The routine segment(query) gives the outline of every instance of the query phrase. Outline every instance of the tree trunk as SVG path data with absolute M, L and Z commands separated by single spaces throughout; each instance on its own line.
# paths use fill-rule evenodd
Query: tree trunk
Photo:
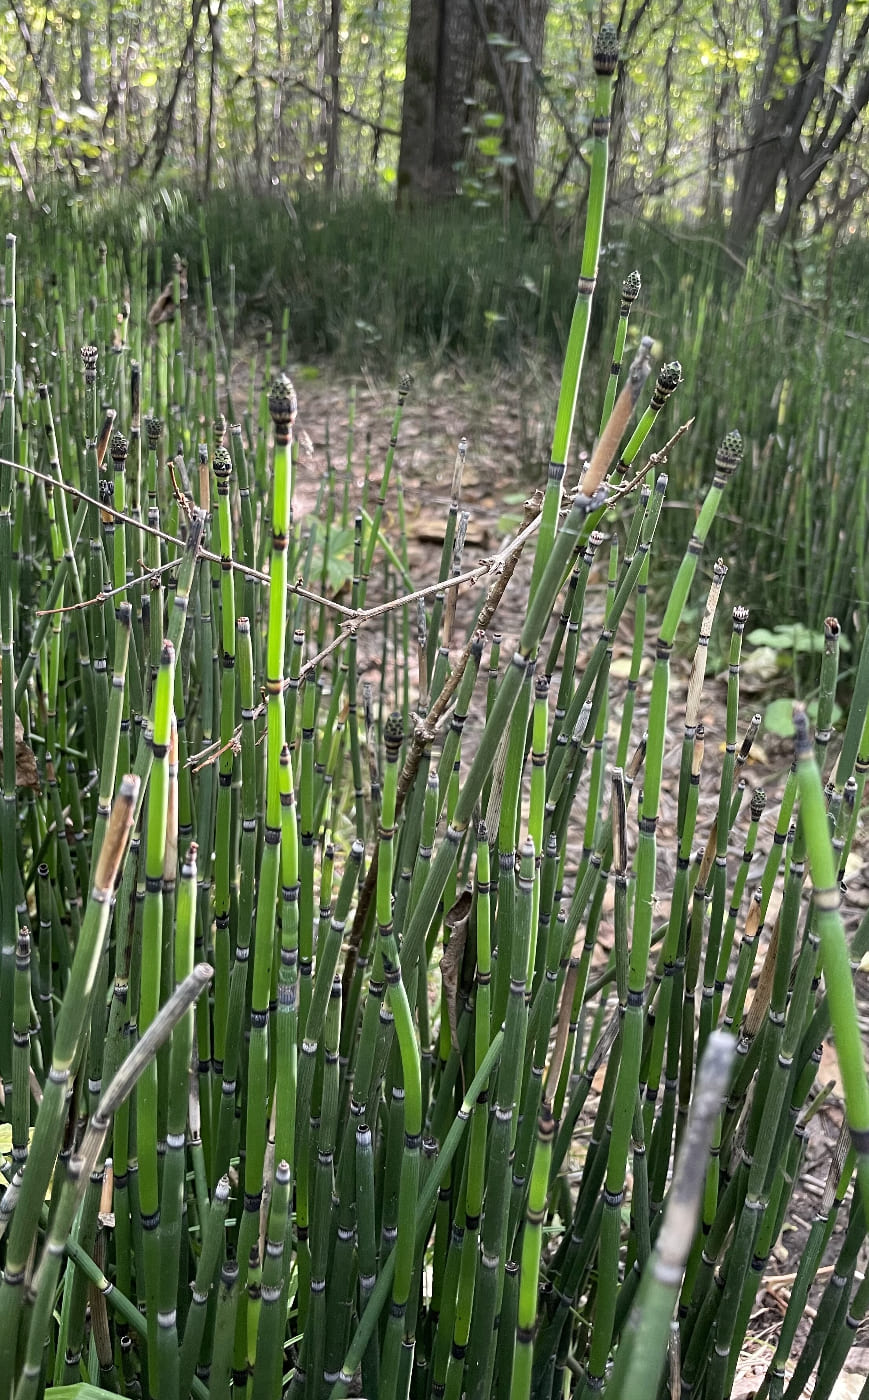
M 469 0 L 411 0 L 408 30 L 400 148 L 397 183 L 399 200 L 411 203 L 451 197 L 458 192 L 457 166 L 461 161 L 465 147 L 466 103 L 473 74 L 478 41 Z
M 340 44 L 341 0 L 331 0 L 328 29 L 325 38 L 326 60 L 326 73 L 330 86 L 330 101 L 327 112 L 325 179 L 327 189 L 331 195 L 337 180 L 340 162 L 340 80 L 341 48 Z
M 92 109 L 97 107 L 96 80 L 93 58 L 94 20 L 92 3 L 82 4 L 78 23 L 79 33 L 79 88 L 82 102 Z
M 834 44 L 848 8 L 848 0 L 832 0 L 828 14 L 823 14 L 805 37 L 793 0 L 782 0 L 774 34 L 770 36 L 764 68 L 749 112 L 747 149 L 739 168 L 728 241 L 732 249 L 742 253 L 750 244 L 764 215 L 774 210 L 780 180 L 786 177 L 788 186 L 784 205 L 776 224 L 776 232 L 781 235 L 791 223 L 826 164 L 856 120 L 861 105 L 866 106 L 869 83 L 861 82 L 853 101 L 844 103 L 845 111 L 834 133 L 830 131 L 842 102 L 844 84 L 826 79 Z M 825 135 L 816 145 L 805 134 L 812 115 L 815 130 Z M 782 90 L 782 75 L 796 63 L 799 75 Z
M 503 111 L 505 118 L 505 143 L 508 153 L 515 161 L 516 181 L 523 204 L 532 220 L 536 215 L 537 207 L 534 191 L 537 149 L 537 127 L 540 93 L 538 78 L 542 65 L 545 29 L 549 0 L 492 0 L 485 12 L 489 35 L 497 36 L 498 43 L 487 43 L 487 54 L 494 77 L 497 96 L 496 108 Z M 484 8 L 477 4 L 478 17 Z M 508 46 L 502 45 L 501 40 L 508 40 Z

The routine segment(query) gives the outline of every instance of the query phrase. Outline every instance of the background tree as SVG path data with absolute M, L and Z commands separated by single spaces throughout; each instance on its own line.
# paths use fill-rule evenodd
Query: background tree
M 763 215 L 774 211 L 773 231 L 780 235 L 790 229 L 825 177 L 833 192 L 825 211 L 822 203 L 815 206 L 815 224 L 820 227 L 831 214 L 849 216 L 857 199 L 866 189 L 866 173 L 855 146 L 846 145 L 847 138 L 858 129 L 869 100 L 869 67 L 867 49 L 869 34 L 869 7 L 851 5 L 844 0 L 814 6 L 812 14 L 801 13 L 795 0 L 781 0 L 776 11 L 762 5 L 764 63 L 755 70 L 755 84 L 747 121 L 747 147 L 739 162 L 729 233 L 731 245 L 739 251 L 750 241 Z M 864 15 L 858 29 L 850 29 L 848 10 Z
M 0 184 L 24 190 L 35 204 L 44 180 L 123 183 L 136 173 L 206 189 L 218 183 L 263 184 L 286 193 L 314 186 L 342 196 L 366 189 L 411 200 L 438 200 L 461 194 L 490 203 L 506 191 L 534 222 L 577 211 L 587 185 L 590 8 L 568 0 L 324 0 L 316 6 L 293 3 L 225 5 L 224 0 L 86 1 L 75 9 L 10 0 L 8 25 L 0 27 Z M 863 135 L 869 91 L 869 8 L 858 0 L 623 0 L 609 9 L 619 26 L 622 52 L 613 105 L 614 207 L 632 216 L 715 226 L 741 256 L 764 221 L 778 234 L 824 232 L 830 242 L 853 227 L 869 182 Z
M 473 166 L 473 156 L 495 160 L 505 176 L 512 172 L 521 204 L 531 219 L 537 214 L 535 189 L 538 119 L 548 0 L 493 0 L 488 5 L 478 0 L 410 0 L 398 178 L 399 198 L 451 197 L 460 191 L 462 173 Z

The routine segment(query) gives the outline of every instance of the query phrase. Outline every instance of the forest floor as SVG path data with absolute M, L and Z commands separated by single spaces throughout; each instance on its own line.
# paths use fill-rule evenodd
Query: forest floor
M 484 381 L 458 364 L 420 374 L 404 408 L 395 460 L 403 484 L 409 572 L 416 587 L 436 581 L 458 440 L 469 439 L 460 506 L 470 512 L 464 568 L 496 552 L 519 527 L 523 499 L 545 483 L 549 439 L 557 394 L 557 379 L 539 366 L 521 375 L 497 370 Z M 765 1373 L 796 1269 L 824 1184 L 843 1113 L 835 1051 L 827 1044 L 817 1082 L 834 1086 L 822 1110 L 810 1120 L 802 1173 L 783 1230 L 763 1279 L 733 1400 L 748 1400 Z M 298 377 L 300 459 L 294 508 L 298 519 L 316 508 L 317 493 L 330 456 L 340 482 L 346 461 L 351 381 L 322 366 L 309 368 Z M 684 723 L 686 688 L 698 626 L 694 621 L 683 650 L 676 649 L 671 665 L 670 703 L 658 835 L 658 893 L 655 916 L 658 926 L 670 911 L 667 895 L 675 870 L 676 796 Z M 742 909 L 758 881 L 771 844 L 791 756 L 790 743 L 761 731 L 745 770 L 747 788 L 731 849 L 731 880 L 741 855 L 751 792 L 761 785 L 768 795 Z M 361 489 L 366 452 L 370 454 L 372 481 L 378 482 L 388 446 L 396 399 L 396 384 L 362 374 L 355 381 L 354 486 Z M 724 665 L 706 675 L 701 713 L 712 780 L 700 802 L 696 844 L 705 843 L 718 805 L 714 779 L 725 737 L 729 617 L 717 618 Z M 869 905 L 869 831 L 864 817 L 849 868 L 843 911 L 852 930 Z M 524 616 L 523 578 L 527 584 L 532 554 L 529 548 L 507 590 L 491 629 L 503 633 L 502 658 L 510 656 Z M 750 715 L 782 691 L 767 665 L 754 667 L 744 651 L 740 690 L 740 742 Z M 595 643 L 604 614 L 606 549 L 599 551 L 585 607 L 579 663 Z M 869 1367 L 869 1339 L 861 1331 L 835 1393 L 835 1400 L 855 1400 Z M 641 732 L 647 712 L 655 630 L 650 619 L 643 675 L 635 708 L 634 733 Z M 617 683 L 627 677 L 633 637 L 629 619 L 614 637 L 612 673 Z M 359 642 L 360 661 L 373 681 L 380 675 L 380 633 L 373 631 L 367 648 L 362 630 Z M 480 597 L 480 585 L 460 597 L 455 634 L 462 642 Z M 869 976 L 860 973 L 858 993 L 863 1030 L 869 1047 Z M 384 532 L 395 542 L 398 526 L 394 481 L 388 493 Z M 605 902 L 599 962 L 605 962 L 611 947 L 610 903 Z M 820 1279 L 826 1280 L 846 1220 L 843 1212 Z M 802 1327 L 809 1327 L 821 1288 L 815 1284 Z M 465 753 L 480 723 L 471 713 L 465 731 Z M 567 867 L 568 882 L 583 842 L 578 822 L 574 857 Z M 706 584 L 697 579 L 693 599 L 705 601 Z M 590 1100 L 582 1122 L 589 1126 L 596 1105 Z

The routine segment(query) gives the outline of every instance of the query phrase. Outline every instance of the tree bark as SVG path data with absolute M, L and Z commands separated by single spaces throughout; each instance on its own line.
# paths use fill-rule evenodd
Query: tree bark
M 458 192 L 457 167 L 464 153 L 468 95 L 473 75 L 478 41 L 469 0 L 411 0 L 408 28 L 400 149 L 397 179 L 399 200 L 411 203 L 451 197 Z
M 467 149 L 469 100 L 484 86 L 486 107 L 503 115 L 503 149 L 514 161 L 516 187 L 528 215 L 535 217 L 534 183 L 541 66 L 548 0 L 439 0 L 411 0 L 407 40 L 401 141 L 398 171 L 399 201 L 428 200 L 451 197 L 459 191 L 459 168 Z
M 340 83 L 341 49 L 340 44 L 341 0 L 331 0 L 328 28 L 325 36 L 326 58 L 326 76 L 329 82 L 331 99 L 326 112 L 326 146 L 325 179 L 327 190 L 331 195 L 338 178 L 340 162 Z
M 501 105 L 504 110 L 508 153 L 514 158 L 517 184 L 522 202 L 530 218 L 536 218 L 537 203 L 534 191 L 537 153 L 537 128 L 540 99 L 539 77 L 542 65 L 545 31 L 549 0 L 492 0 L 486 12 L 489 33 L 508 40 L 514 47 L 505 51 L 501 45 L 487 44 L 487 51 Z M 483 7 L 477 3 L 478 17 Z
M 749 114 L 748 147 L 739 168 L 728 239 L 731 249 L 742 253 L 753 239 L 763 217 L 774 210 L 780 181 L 786 181 L 784 202 L 774 225 L 776 235 L 786 232 L 869 101 L 869 75 L 864 71 L 851 96 L 846 96 L 846 87 L 865 52 L 869 26 L 865 18 L 846 56 L 837 82 L 826 77 L 834 47 L 846 17 L 849 0 L 833 0 L 826 15 L 823 11 L 808 40 L 794 0 L 781 0 L 774 33 L 770 35 L 764 67 Z M 782 70 L 795 62 L 799 69 L 798 77 L 780 92 Z

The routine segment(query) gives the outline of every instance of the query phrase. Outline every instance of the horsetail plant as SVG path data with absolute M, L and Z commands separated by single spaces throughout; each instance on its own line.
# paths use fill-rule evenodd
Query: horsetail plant
M 642 463 L 646 441 L 683 376 L 679 360 L 665 360 L 633 432 L 655 345 L 646 335 L 619 384 L 639 273 L 624 280 L 614 351 L 587 470 L 567 496 L 564 487 L 601 243 L 617 33 L 606 24 L 597 39 L 588 218 L 545 492 L 529 497 L 519 532 L 493 554 L 465 566 L 461 482 L 470 448 L 458 443 L 441 558 L 419 588 L 409 578 L 407 542 L 389 537 L 392 494 L 401 533 L 407 526 L 399 448 L 410 381 L 402 377 L 379 489 L 367 447 L 360 494 L 353 395 L 344 471 L 324 470 L 313 520 L 303 518 L 294 462 L 295 388 L 272 364 L 286 361 L 290 321 L 260 349 L 245 406 L 231 378 L 235 307 L 224 344 L 206 246 L 204 339 L 179 311 L 185 287 L 181 255 L 148 327 L 108 309 L 126 298 L 115 250 L 87 249 L 55 290 L 28 364 L 18 363 L 15 240 L 7 240 L 0 423 L 0 662 L 3 704 L 0 827 L 0 1121 L 10 1160 L 0 1183 L 0 1400 L 102 1385 L 126 1396 L 331 1400 L 355 1393 L 401 1400 L 661 1396 L 667 1356 L 673 1393 L 718 1400 L 731 1395 L 758 1288 L 800 1186 L 822 1041 L 832 1027 L 843 1077 L 847 1125 L 761 1396 L 771 1400 L 815 1383 L 827 1395 L 869 1300 L 856 1266 L 867 1235 L 869 1101 L 852 978 L 869 945 L 869 918 L 852 935 L 838 889 L 858 828 L 866 775 L 869 648 L 864 644 L 844 734 L 826 794 L 820 768 L 833 748 L 841 628 L 827 620 L 815 734 L 797 710 L 795 763 L 778 788 L 747 790 L 758 717 L 740 717 L 740 669 L 748 609 L 733 610 L 722 732 L 708 675 L 726 566 L 713 563 L 690 668 L 675 651 L 722 496 L 743 452 L 739 434 L 727 433 L 680 565 L 670 580 L 658 552 L 669 459 L 689 424 Z M 796 1323 L 829 1243 L 835 1209 L 849 1222 L 813 1328 L 801 1344 Z M 328 566 L 339 532 L 354 544 L 350 598 L 327 596 Z M 132 306 L 148 305 L 143 249 L 127 258 Z M 665 597 L 646 682 L 651 584 Z M 69 326 L 91 341 L 72 374 Z M 684 686 L 686 712 L 675 740 L 671 713 Z M 39 384 L 51 356 L 55 386 Z

